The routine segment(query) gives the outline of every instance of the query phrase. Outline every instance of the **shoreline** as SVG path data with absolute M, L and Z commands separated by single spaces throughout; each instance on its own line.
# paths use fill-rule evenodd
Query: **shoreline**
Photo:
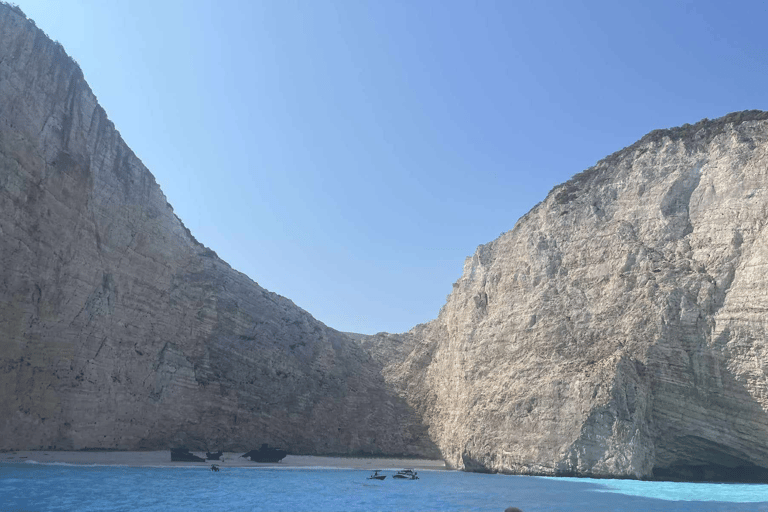
M 279 463 L 257 463 L 241 457 L 240 452 L 224 452 L 219 461 L 211 460 L 204 462 L 171 462 L 170 457 L 170 450 L 153 451 L 36 451 L 19 450 L 0 453 L 0 463 L 23 463 L 28 461 L 45 464 L 53 463 L 92 466 L 98 465 L 138 467 L 183 467 L 209 469 L 212 464 L 217 464 L 220 468 L 235 467 L 242 468 L 343 469 L 368 470 L 399 470 L 404 469 L 449 471 L 443 460 L 387 458 L 379 458 L 296 455 L 288 455 Z M 195 455 L 205 457 L 205 452 L 191 452 Z

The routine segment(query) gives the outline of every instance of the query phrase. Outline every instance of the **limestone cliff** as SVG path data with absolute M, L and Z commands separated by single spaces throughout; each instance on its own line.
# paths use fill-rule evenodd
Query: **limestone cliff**
M 765 479 L 768 475 L 768 223 L 768 112 L 749 111 L 674 129 L 655 131 L 556 188 L 511 229 L 467 259 L 464 270 L 437 319 L 404 335 L 381 335 L 361 341 L 383 364 L 386 379 L 424 416 L 432 436 L 450 464 L 458 468 L 517 473 L 701 479 Z
M 197 242 L 176 216 L 153 177 L 125 143 L 96 100 L 77 65 L 17 9 L 0 4 L 0 449 L 163 448 L 183 444 L 195 450 L 246 450 L 265 442 L 303 453 L 375 453 L 437 456 L 440 450 L 453 468 L 516 473 L 703 479 L 768 479 L 768 232 L 768 113 L 751 111 L 650 134 L 556 188 L 509 232 L 476 250 L 437 319 L 399 335 L 349 336 L 330 329 L 284 298 L 263 289 Z
M 85 81 L 77 64 L 16 8 L 0 4 L 0 449 L 41 448 L 75 449 L 88 448 L 150 449 L 181 445 L 200 450 L 245 450 L 269 443 L 297 453 L 375 453 L 438 456 L 420 420 L 403 400 L 390 392 L 371 357 L 346 336 L 322 324 L 287 299 L 265 290 L 218 258 L 216 254 L 197 242 L 176 216 L 151 174 L 125 144 Z

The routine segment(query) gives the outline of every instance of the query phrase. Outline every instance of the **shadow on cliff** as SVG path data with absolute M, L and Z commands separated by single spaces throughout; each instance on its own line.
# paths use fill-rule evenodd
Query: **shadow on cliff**
M 715 334 L 715 317 L 721 309 L 734 278 L 733 267 L 728 267 L 709 307 L 703 309 L 697 302 L 697 295 L 682 287 L 675 288 L 665 297 L 666 304 L 661 315 L 661 336 L 648 350 L 646 379 L 652 399 L 650 421 L 654 446 L 653 478 L 692 481 L 730 481 L 761 482 L 768 481 L 768 413 L 752 394 L 747 385 L 747 376 L 733 371 L 731 350 L 728 344 L 735 336 L 728 327 Z M 756 338 L 752 332 L 736 335 L 743 340 L 742 347 Z
M 656 461 L 653 468 L 653 478 L 666 480 L 768 482 L 768 413 L 749 391 L 742 377 L 729 369 L 725 346 L 730 337 L 730 331 L 726 329 L 717 336 L 712 344 L 680 342 L 669 347 L 654 346 L 655 364 L 651 365 L 650 383 L 653 396 L 652 422 L 656 452 Z
M 624 458 L 623 467 L 630 468 L 625 477 L 681 481 L 768 482 L 768 413 L 748 388 L 748 376 L 732 371 L 728 342 L 733 340 L 734 334 L 727 327 L 712 338 L 711 320 L 702 314 L 686 324 L 680 308 L 686 292 L 677 288 L 667 298 L 668 309 L 661 315 L 661 336 L 648 350 L 645 363 L 626 355 L 618 362 L 609 403 L 592 411 L 583 425 L 579 441 L 572 447 L 572 453 L 588 454 L 592 457 L 586 467 L 604 468 L 601 472 L 580 475 L 595 477 L 617 477 L 605 461 L 616 460 L 607 440 L 611 439 L 623 446 L 617 453 Z M 746 343 L 757 338 L 752 333 L 735 335 Z M 558 473 L 564 477 L 573 475 L 567 471 Z M 722 305 L 722 300 L 715 304 L 715 311 Z
M 292 454 L 421 457 L 440 458 L 440 452 L 430 438 L 421 418 L 407 402 L 386 385 L 380 364 L 354 340 L 324 325 L 286 299 L 261 288 L 249 279 L 227 268 L 217 257 L 201 258 L 195 271 L 173 278 L 181 284 L 173 287 L 172 300 L 187 304 L 199 304 L 200 310 L 190 321 L 197 335 L 185 341 L 185 345 L 161 349 L 156 364 L 157 374 L 164 377 L 155 384 L 154 400 L 178 411 L 193 410 L 196 416 L 192 422 L 165 422 L 162 430 L 167 434 L 155 441 L 175 446 L 182 444 L 196 450 L 247 450 L 265 443 L 285 449 Z M 194 390 L 183 395 L 184 404 L 167 403 L 177 389 L 185 386 Z

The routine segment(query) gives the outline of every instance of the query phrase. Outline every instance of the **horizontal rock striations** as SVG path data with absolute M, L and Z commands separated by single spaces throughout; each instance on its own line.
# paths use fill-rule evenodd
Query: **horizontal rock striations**
M 174 213 L 152 175 L 126 145 L 85 82 L 78 65 L 16 8 L 0 5 L 0 449 L 84 448 L 155 449 L 184 446 L 194 450 L 243 450 L 265 442 L 299 454 L 374 453 L 438 456 L 419 418 L 403 399 L 388 391 L 376 363 L 356 342 L 319 322 L 287 299 L 263 289 L 196 241 Z
M 748 111 L 669 130 L 656 131 L 555 188 L 510 231 L 476 250 L 437 318 L 403 335 L 379 335 L 361 341 L 382 364 L 387 381 L 425 418 L 430 433 L 451 466 L 471 470 L 531 474 L 739 480 L 768 480 L 768 191 L 768 112 Z

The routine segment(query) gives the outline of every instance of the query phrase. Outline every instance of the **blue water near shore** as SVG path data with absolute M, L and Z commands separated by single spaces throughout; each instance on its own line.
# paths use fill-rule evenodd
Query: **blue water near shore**
M 768 484 L 722 484 L 651 482 L 491 475 L 444 471 L 420 471 L 417 481 L 394 480 L 390 477 L 383 481 L 367 481 L 368 472 L 360 470 L 224 468 L 217 474 L 200 467 L 191 468 L 175 467 L 139 468 L 116 466 L 79 466 L 59 464 L 0 463 L 0 509 L 12 511 L 184 511 L 487 511 L 502 512 L 506 507 L 517 506 L 525 512 L 542 511 L 768 511 Z

